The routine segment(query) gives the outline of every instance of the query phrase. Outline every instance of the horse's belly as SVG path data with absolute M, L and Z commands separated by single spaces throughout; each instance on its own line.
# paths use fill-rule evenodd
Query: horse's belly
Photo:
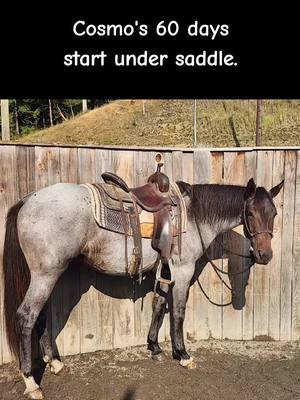
M 94 269 L 100 272 L 112 275 L 126 275 L 125 238 L 123 235 L 103 230 L 96 236 L 87 242 L 82 252 L 88 265 Z M 151 247 L 151 240 L 147 239 L 143 239 L 143 269 L 148 271 L 155 262 L 157 254 Z M 128 237 L 127 244 L 128 262 L 130 262 L 133 252 L 133 241 L 131 237 Z

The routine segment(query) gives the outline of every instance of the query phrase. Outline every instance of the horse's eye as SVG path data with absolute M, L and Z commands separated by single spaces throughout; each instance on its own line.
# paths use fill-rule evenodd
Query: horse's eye
M 248 212 L 247 217 L 254 217 L 254 214 L 252 212 Z

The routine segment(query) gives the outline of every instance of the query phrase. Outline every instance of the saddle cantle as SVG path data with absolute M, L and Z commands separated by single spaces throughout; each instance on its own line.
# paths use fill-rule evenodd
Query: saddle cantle
M 160 164 L 156 172 L 149 177 L 145 185 L 134 188 L 129 188 L 126 182 L 119 176 L 110 172 L 106 172 L 101 175 L 105 183 L 89 184 L 83 184 L 89 191 L 95 219 L 100 227 L 123 234 L 125 238 L 125 255 L 127 272 L 132 276 L 136 275 L 139 269 L 140 281 L 142 270 L 142 238 L 151 238 L 152 248 L 158 252 L 159 270 L 158 280 L 164 283 L 171 283 L 172 279 L 165 279 L 161 277 L 162 266 L 170 264 L 172 246 L 177 237 L 179 253 L 181 249 L 181 234 L 186 231 L 186 212 L 184 200 L 176 184 L 170 184 L 168 177 L 160 171 Z M 127 236 L 133 236 L 133 252 L 129 261 L 127 246 Z

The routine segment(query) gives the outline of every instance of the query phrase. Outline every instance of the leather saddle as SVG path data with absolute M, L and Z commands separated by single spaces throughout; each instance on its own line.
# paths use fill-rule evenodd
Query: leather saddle
M 101 175 L 105 183 L 114 185 L 126 193 L 119 193 L 120 198 L 125 202 L 131 199 L 130 193 L 134 197 L 138 205 L 143 209 L 149 212 L 158 212 L 166 206 L 176 206 L 176 204 L 170 196 L 166 194 L 169 190 L 169 181 L 166 181 L 165 177 L 168 179 L 166 176 L 162 178 L 158 176 L 158 181 L 155 180 L 157 175 L 153 174 L 148 180 L 147 184 L 136 188 L 129 188 L 126 182 L 122 178 L 115 174 L 110 172 L 106 172 Z
M 129 212 L 130 218 L 130 222 L 133 233 L 134 244 L 133 255 L 130 265 L 128 265 L 127 252 L 127 238 L 125 233 L 125 253 L 128 273 L 132 276 L 136 274 L 139 267 L 141 281 L 142 267 L 142 244 L 138 210 L 138 206 L 147 211 L 153 213 L 154 219 L 154 223 L 153 234 L 151 242 L 152 248 L 158 252 L 159 258 L 159 272 L 156 276 L 158 281 L 168 284 L 173 283 L 172 274 L 169 262 L 171 258 L 171 252 L 173 240 L 173 232 L 171 216 L 172 211 L 172 207 L 176 207 L 177 205 L 174 199 L 170 197 L 169 192 L 170 186 L 168 177 L 160 171 L 160 166 L 157 171 L 149 177 L 146 184 L 142 186 L 134 188 L 129 188 L 127 184 L 122 178 L 115 174 L 110 172 L 106 172 L 101 175 L 108 188 L 111 184 L 111 190 L 107 190 L 112 198 L 119 201 L 123 212 Z M 161 275 L 166 271 L 165 278 Z

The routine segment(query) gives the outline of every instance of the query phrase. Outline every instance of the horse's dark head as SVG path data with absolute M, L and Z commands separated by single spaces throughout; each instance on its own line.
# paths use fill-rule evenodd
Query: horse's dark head
M 255 262 L 259 264 L 267 264 L 272 258 L 272 253 L 271 240 L 273 236 L 273 231 L 274 219 L 277 213 L 276 208 L 274 204 L 273 199 L 280 191 L 283 186 L 283 181 L 269 191 L 262 187 L 257 187 L 253 179 L 250 179 L 245 190 L 243 219 L 246 237 L 250 239 L 252 248 L 252 252 Z

